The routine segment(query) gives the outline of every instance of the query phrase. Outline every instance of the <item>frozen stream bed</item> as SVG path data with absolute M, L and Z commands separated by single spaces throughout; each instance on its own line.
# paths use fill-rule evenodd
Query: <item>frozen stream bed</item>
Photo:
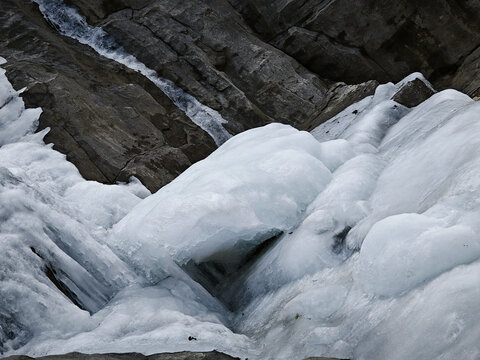
M 480 104 L 454 90 L 441 91 L 411 110 L 389 99 L 408 81 L 422 76 L 415 73 L 401 83 L 380 85 L 374 95 L 353 105 L 309 134 L 279 123 L 253 129 L 231 138 L 206 159 L 192 166 L 174 181 L 152 195 L 133 177 L 128 184 L 106 185 L 82 179 L 75 167 L 42 140 L 46 132 L 34 133 L 42 109 L 28 109 L 0 69 L 0 350 L 3 356 L 22 354 L 37 356 L 77 351 L 86 353 L 135 352 L 147 354 L 178 351 L 219 351 L 249 359 L 302 359 L 311 355 L 359 359 L 478 359 L 480 355 L 480 149 Z

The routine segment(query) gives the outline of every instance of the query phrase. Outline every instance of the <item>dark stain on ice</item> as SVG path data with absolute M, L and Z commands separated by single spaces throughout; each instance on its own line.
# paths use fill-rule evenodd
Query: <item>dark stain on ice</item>
M 0 355 L 9 350 L 15 350 L 19 348 L 30 340 L 33 336 L 31 332 L 27 328 L 24 324 L 23 324 L 16 318 L 12 316 L 3 314 L 0 311 Z
M 45 264 L 43 270 L 48 279 L 54 284 L 56 288 L 62 292 L 68 299 L 78 307 L 83 310 L 87 310 L 81 303 L 75 293 L 71 291 L 67 285 L 60 279 L 59 271 L 54 268 L 53 264 L 45 260 L 44 256 L 41 255 L 35 248 L 31 246 L 30 248 L 33 253 L 43 260 L 44 260 Z M 67 275 L 60 271 L 61 275 Z
M 336 254 L 340 254 L 344 248 L 345 244 L 345 240 L 347 235 L 351 229 L 351 227 L 350 226 L 346 226 L 340 233 L 336 234 L 335 234 L 333 238 L 334 242 L 332 246 L 332 251 Z
M 65 283 L 60 280 L 58 276 L 56 271 L 51 264 L 47 264 L 45 267 L 44 271 L 46 275 L 49 279 L 57 288 L 59 290 L 78 307 L 83 310 L 87 310 L 81 303 L 78 299 L 76 295 L 71 291 Z

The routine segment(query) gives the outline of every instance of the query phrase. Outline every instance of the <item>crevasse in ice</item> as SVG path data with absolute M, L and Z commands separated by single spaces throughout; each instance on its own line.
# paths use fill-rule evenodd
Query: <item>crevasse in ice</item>
M 311 355 L 361 359 L 476 359 L 480 354 L 480 261 L 479 217 L 480 209 L 480 104 L 453 89 L 440 92 L 412 110 L 389 100 L 405 82 L 422 75 L 414 74 L 400 83 L 380 85 L 373 96 L 360 101 L 309 134 L 285 125 L 273 124 L 239 134 L 152 196 L 135 178 L 127 184 L 107 185 L 83 180 L 73 165 L 41 140 L 45 132 L 33 133 L 41 109 L 25 109 L 19 93 L 12 88 L 1 69 L 0 84 L 0 346 L 3 355 L 18 354 L 40 355 L 69 352 L 155 352 L 215 349 L 248 359 L 302 359 Z

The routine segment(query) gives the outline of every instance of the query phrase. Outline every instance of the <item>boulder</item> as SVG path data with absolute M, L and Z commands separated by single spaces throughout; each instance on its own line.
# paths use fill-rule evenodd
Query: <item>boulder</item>
M 411 81 L 410 81 L 403 85 L 400 89 L 391 99 L 395 101 L 400 104 L 410 108 L 418 105 L 427 99 L 435 93 L 435 91 L 423 81 L 417 78 Z
M 344 83 L 337 83 L 331 86 L 326 95 L 324 100 L 318 103 L 317 102 L 316 110 L 305 123 L 305 130 L 311 131 L 324 122 L 335 116 L 351 105 L 361 100 L 366 97 L 374 94 L 375 90 L 379 84 L 376 80 L 372 80 L 367 82 L 354 85 L 348 85 Z

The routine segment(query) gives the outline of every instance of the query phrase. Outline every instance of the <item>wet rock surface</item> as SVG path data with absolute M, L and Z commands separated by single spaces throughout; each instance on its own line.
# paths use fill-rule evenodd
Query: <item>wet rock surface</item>
M 145 64 L 157 71 L 159 75 L 168 78 L 206 105 L 220 112 L 229 123 L 224 126 L 234 134 L 252 127 L 264 125 L 273 121 L 289 123 L 300 128 L 314 109 L 317 102 L 322 100 L 328 87 L 318 76 L 310 72 L 289 56 L 259 39 L 226 0 L 206 1 L 144 1 L 124 0 L 112 8 L 104 1 L 71 0 L 87 18 L 89 22 L 101 26 L 116 39 L 119 44 Z M 107 16 L 107 7 L 111 13 Z
M 228 122 L 224 127 L 232 134 L 275 121 L 291 124 L 299 129 L 310 130 L 360 99 L 372 94 L 378 82 L 395 81 L 414 71 L 421 71 L 439 88 L 454 87 L 474 97 L 480 96 L 480 77 L 476 76 L 480 57 L 480 5 L 473 1 L 452 2 L 445 0 L 434 3 L 424 0 L 412 3 L 405 0 L 395 3 L 364 0 L 352 3 L 345 0 L 325 1 L 204 0 L 198 1 L 117 0 L 113 1 L 67 0 L 68 4 L 76 6 L 91 24 L 103 27 L 118 43 L 161 76 L 171 80 L 204 104 L 220 112 Z M 151 82 L 143 76 L 97 54 L 88 47 L 62 36 L 44 20 L 35 5 L 26 0 L 5 0 L 0 11 L 0 27 L 4 35 L 0 41 L 0 55 L 7 59 L 7 75 L 16 88 L 27 87 L 24 98 L 28 106 L 40 106 L 44 109 L 39 128 L 51 127 L 46 139 L 76 165 L 84 177 L 108 183 L 127 180 L 132 174 L 136 176 L 153 192 L 170 181 L 194 162 L 204 158 L 216 148 L 212 139 L 189 119 Z M 406 99 L 405 106 L 415 106 L 411 99 Z
M 152 83 L 143 76 L 97 54 L 87 46 L 57 34 L 42 17 L 36 5 L 26 0 L 17 1 L 7 0 L 2 2 L 0 14 L 0 25 L 3 35 L 0 41 L 0 55 L 6 58 L 7 76 L 17 89 L 26 87 L 23 97 L 28 107 L 42 107 L 39 129 L 52 128 L 45 138 L 46 143 L 52 142 L 57 150 L 67 155 L 68 160 L 74 163 L 85 178 L 109 183 L 128 180 L 131 175 L 137 176 L 150 190 L 154 191 L 169 182 L 194 162 L 203 158 L 216 148 L 212 139 L 189 119 Z
M 435 91 L 419 79 L 407 82 L 392 98 L 392 99 L 400 104 L 410 108 L 418 105 L 427 99 L 435 93 Z
M 337 83 L 331 86 L 322 102 L 317 103 L 315 112 L 310 116 L 306 122 L 306 130 L 312 130 L 319 125 L 338 114 L 349 106 L 361 100 L 366 97 L 374 94 L 376 87 L 380 84 L 376 81 L 373 80 L 355 85 L 348 85 L 344 83 Z
M 471 78 L 455 75 L 458 69 L 472 62 L 469 56 L 480 46 L 480 3 L 473 1 L 453 1 L 443 0 L 434 2 L 425 0 L 413 2 L 405 0 L 395 2 L 367 0 L 356 1 L 340 0 L 289 0 L 230 0 L 231 4 L 242 14 L 246 21 L 263 39 L 296 59 L 310 70 L 324 77 L 349 83 L 357 83 L 374 79 L 382 82 L 399 80 L 412 72 L 419 71 L 432 81 L 446 87 L 453 83 L 460 90 L 467 90 L 471 96 L 470 87 Z

